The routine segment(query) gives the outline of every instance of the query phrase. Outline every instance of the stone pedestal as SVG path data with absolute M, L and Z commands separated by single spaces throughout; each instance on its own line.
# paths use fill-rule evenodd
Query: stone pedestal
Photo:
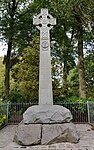
M 73 123 L 65 123 L 63 124 L 29 124 L 27 125 L 23 124 L 19 124 L 19 126 L 17 128 L 16 133 L 15 131 L 14 141 L 21 145 L 28 146 L 40 144 L 45 145 L 64 142 L 77 143 L 78 143 L 79 139 L 79 137 L 76 129 Z
M 30 145 L 45 144 L 45 145 L 49 144 L 65 142 L 76 143 L 79 141 L 79 136 L 74 124 L 72 123 L 71 122 L 72 116 L 70 111 L 64 107 L 62 106 L 54 105 L 50 106 L 44 105 L 43 106 L 35 105 L 36 106 L 29 107 L 23 115 L 23 121 L 19 124 L 15 133 L 14 140 L 16 142 L 21 145 Z
M 35 124 L 33 123 L 43 124 L 48 123 L 46 124 L 59 123 L 70 122 L 72 120 L 72 116 L 70 111 L 66 108 L 62 106 L 56 105 L 34 105 L 36 106 L 29 107 L 25 112 L 23 115 L 23 123 L 26 124 Z

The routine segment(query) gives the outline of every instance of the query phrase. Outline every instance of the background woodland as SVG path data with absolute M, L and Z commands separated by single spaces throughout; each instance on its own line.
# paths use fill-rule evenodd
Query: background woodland
M 7 44 L 7 54 L 4 58 L 0 57 L 0 101 L 21 102 L 34 102 L 38 101 L 39 72 L 39 36 L 40 36 L 39 32 L 33 24 L 33 17 L 40 13 L 41 8 L 48 8 L 49 12 L 53 17 L 57 19 L 57 23 L 55 27 L 51 31 L 51 52 L 52 72 L 53 94 L 55 103 L 57 101 L 63 102 L 66 101 L 76 101 L 80 102 L 90 100 L 94 101 L 94 1 L 92 0 L 0 0 L 0 33 L 1 31 L 0 41 Z

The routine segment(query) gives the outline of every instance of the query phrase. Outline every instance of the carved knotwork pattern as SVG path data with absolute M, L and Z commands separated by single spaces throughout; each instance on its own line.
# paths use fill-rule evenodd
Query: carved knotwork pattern
M 42 9 L 41 15 L 42 13 L 43 17 L 47 17 L 48 13 L 48 10 L 46 9 Z
M 48 9 L 43 9 L 45 8 L 41 9 L 41 13 L 40 14 L 35 17 L 37 18 L 33 18 L 33 24 L 37 25 L 36 26 L 40 31 L 40 35 L 41 45 L 41 49 L 44 51 L 49 51 L 50 47 L 50 43 L 49 32 L 51 28 L 52 30 L 53 25 L 57 24 L 56 23 L 56 19 L 51 16 L 48 12 Z
M 48 31 L 44 30 L 42 32 L 42 39 L 46 39 L 44 40 L 48 39 Z

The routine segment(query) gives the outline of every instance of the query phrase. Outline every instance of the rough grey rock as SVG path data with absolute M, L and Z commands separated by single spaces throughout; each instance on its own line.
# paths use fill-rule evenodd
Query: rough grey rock
M 45 145 L 49 144 L 58 143 L 65 142 L 76 143 L 80 140 L 79 139 L 78 133 L 74 124 L 72 123 L 63 123 L 65 124 L 60 124 L 44 125 L 42 127 L 42 137 L 41 144 L 45 144 Z
M 14 140 L 15 142 L 21 145 L 29 146 L 30 145 L 40 144 L 41 140 L 41 125 L 39 124 L 35 124 L 29 125 L 31 124 L 27 125 L 23 124 L 19 124 L 17 128 L 15 133 Z
M 19 124 L 15 133 L 14 140 L 17 143 L 21 145 L 28 146 L 32 145 L 36 145 L 40 144 L 45 145 L 64 142 L 76 143 L 80 140 L 79 139 L 78 133 L 74 124 L 72 123 L 65 123 L 61 124 L 42 124 L 44 125 L 38 124 L 29 124 L 27 125 L 23 124 Z
M 66 108 L 62 106 L 56 105 L 34 105 L 36 106 L 32 106 L 27 109 L 23 115 L 23 123 L 27 124 L 34 123 L 40 123 L 38 124 L 45 123 L 59 123 L 70 122 L 72 119 L 72 115 L 70 111 Z

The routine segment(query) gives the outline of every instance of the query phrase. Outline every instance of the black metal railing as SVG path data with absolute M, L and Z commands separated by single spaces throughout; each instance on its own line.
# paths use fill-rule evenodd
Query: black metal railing
M 23 114 L 26 110 L 29 107 L 33 105 L 37 105 L 37 102 L 36 104 L 34 103 L 8 103 L 4 104 L 1 104 L 0 107 L 0 118 L 4 118 L 6 116 L 5 120 L 4 121 L 5 124 L 16 124 L 20 123 L 23 118 Z M 55 105 L 60 105 L 64 107 L 65 107 L 70 110 L 73 116 L 73 120 L 71 121 L 78 123 L 86 123 L 91 121 L 91 118 L 93 118 L 93 116 L 89 114 L 91 113 L 92 115 L 91 111 L 90 110 L 90 106 L 92 106 L 91 104 L 87 102 L 85 103 L 69 102 L 71 103 L 67 102 L 65 103 L 55 103 Z M 93 119 L 92 123 L 94 121 Z M 93 104 L 94 106 L 94 103 Z
M 23 114 L 27 108 L 33 105 L 36 105 L 32 103 L 10 103 L 12 104 L 8 104 L 7 108 L 8 112 L 7 114 L 8 114 L 7 120 L 8 124 L 18 124 L 23 118 Z M 60 104 L 62 103 L 57 103 L 57 105 L 61 105 L 69 109 L 71 112 L 73 116 L 73 120 L 71 121 L 75 122 L 84 123 L 88 122 L 88 116 L 87 103 L 64 103 Z

